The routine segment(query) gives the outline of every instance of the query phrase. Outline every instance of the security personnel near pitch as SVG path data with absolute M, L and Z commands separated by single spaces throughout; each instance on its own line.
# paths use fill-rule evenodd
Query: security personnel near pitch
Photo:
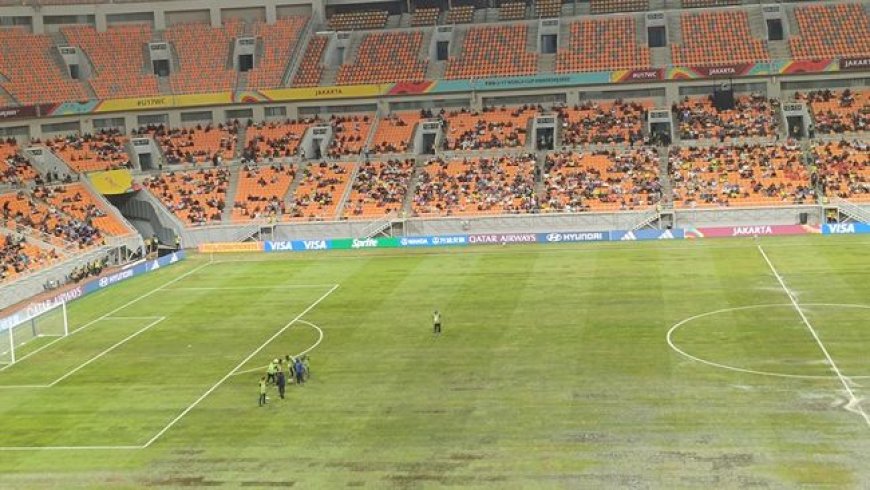
M 265 405 L 267 400 L 266 393 L 266 385 L 267 387 L 266 376 L 260 378 L 259 385 L 259 391 L 258 406 L 261 407 Z
M 441 318 L 440 312 L 436 309 L 433 314 L 433 333 L 440 336 L 442 327 Z
M 282 370 L 278 370 L 276 377 L 276 383 L 278 390 L 280 398 L 284 400 L 285 396 L 286 378 Z

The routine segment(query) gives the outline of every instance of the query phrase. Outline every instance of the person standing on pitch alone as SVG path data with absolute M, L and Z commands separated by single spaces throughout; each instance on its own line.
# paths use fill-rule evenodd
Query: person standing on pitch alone
M 441 323 L 441 316 L 439 311 L 435 310 L 433 314 L 433 333 L 436 335 L 440 335 L 442 326 Z
M 279 370 L 276 375 L 276 383 L 279 393 L 280 398 L 284 400 L 285 396 L 286 378 L 283 371 Z
M 266 388 L 267 384 L 266 377 L 262 376 L 259 382 L 259 393 L 258 406 L 263 407 L 266 403 Z

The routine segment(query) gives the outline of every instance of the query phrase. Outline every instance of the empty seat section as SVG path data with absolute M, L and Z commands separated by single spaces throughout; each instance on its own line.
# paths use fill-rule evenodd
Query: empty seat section
M 6 141 L 0 140 L 0 182 L 19 185 L 27 181 L 36 179 L 37 173 L 25 158 L 18 153 L 19 149 L 14 139 L 11 139 Z
M 249 71 L 247 88 L 274 88 L 282 85 L 284 75 L 293 52 L 297 49 L 301 34 L 309 18 L 301 16 L 279 18 L 274 24 L 268 24 L 261 22 L 254 24 L 254 36 L 261 40 L 263 47 L 262 56 L 256 57 L 254 70 Z
M 273 122 L 261 123 L 247 128 L 245 135 L 245 158 L 258 161 L 270 158 L 276 159 L 296 156 L 298 147 L 305 132 L 312 122 L 308 121 L 286 121 L 284 122 Z
M 473 22 L 475 7 L 471 5 L 465 5 L 463 6 L 456 6 L 448 10 L 445 19 L 446 24 L 468 24 Z
M 91 26 L 78 26 L 62 27 L 62 31 L 72 46 L 77 46 L 84 50 L 93 65 L 95 72 L 89 80 L 98 98 L 104 99 L 130 97 L 144 97 L 158 94 L 157 78 L 150 70 L 145 57 L 146 45 L 153 40 L 151 27 L 146 25 L 110 26 L 105 32 L 99 33 Z
M 659 158 L 654 148 L 622 151 L 604 151 L 585 153 L 571 151 L 547 154 L 544 176 L 545 194 L 540 202 L 544 212 L 573 212 L 631 210 L 647 208 L 656 204 L 661 199 L 661 186 L 658 174 Z
M 230 174 L 230 170 L 223 168 L 216 169 L 201 169 L 189 172 L 171 172 L 154 177 L 147 178 L 143 184 L 150 192 L 160 199 L 165 206 L 185 223 L 195 225 L 202 225 L 220 222 L 225 203 Z
M 379 121 L 378 126 L 372 141 L 373 152 L 378 153 L 402 153 L 407 151 L 413 139 L 413 132 L 416 124 L 420 121 L 421 117 L 419 112 L 398 112 L 389 115 Z
M 638 11 L 648 10 L 649 4 L 648 0 L 590 0 L 590 10 L 592 14 L 601 14 L 621 12 Z
M 0 29 L 0 72 L 2 76 L 0 84 L 19 104 L 26 105 L 48 102 L 81 101 L 89 98 L 82 84 L 70 78 L 65 67 L 55 60 L 59 55 L 50 37 L 31 34 L 20 28 Z M 0 94 L 0 104 L 13 106 L 15 102 Z
M 508 148 L 521 147 L 525 145 L 529 119 L 535 115 L 534 107 L 522 107 L 518 108 L 487 108 L 482 112 L 456 111 L 444 114 L 444 150 L 471 150 L 497 148 Z
M 561 134 L 563 145 L 571 146 L 592 144 L 635 143 L 643 141 L 643 129 L 645 124 L 647 111 L 653 107 L 653 102 L 648 100 L 628 102 L 617 100 L 615 101 L 589 101 L 570 107 L 560 108 L 558 112 L 563 125 Z
M 350 163 L 328 163 L 323 162 L 309 165 L 304 171 L 302 180 L 296 189 L 286 219 L 292 221 L 309 220 L 328 221 L 336 219 L 338 205 L 349 184 L 354 164 Z
M 348 219 L 376 219 L 392 213 L 397 213 L 401 211 L 414 169 L 414 160 L 390 160 L 386 162 L 370 162 L 362 164 L 353 183 L 350 197 L 344 208 L 342 217 Z
M 242 32 L 242 23 L 238 21 L 227 21 L 223 27 L 214 28 L 207 24 L 198 23 L 178 24 L 167 29 L 164 35 L 165 39 L 172 43 L 178 56 L 179 72 L 171 73 L 169 79 L 173 93 L 205 93 L 232 90 L 235 86 L 237 73 L 230 62 L 230 56 L 233 42 Z
M 45 200 L 64 213 L 76 219 L 86 222 L 98 229 L 103 235 L 116 236 L 125 236 L 134 233 L 124 223 L 106 209 L 103 204 L 99 202 L 82 183 L 71 184 L 51 187 L 46 190 Z
M 323 68 L 321 61 L 328 41 L 328 36 L 314 35 L 309 41 L 293 80 L 293 87 L 305 87 L 316 86 L 320 84 Z
M 766 97 L 759 95 L 740 95 L 735 98 L 735 109 L 719 111 L 713 104 L 711 97 L 688 97 L 672 108 L 674 118 L 680 138 L 685 140 L 704 139 L 717 139 L 723 141 L 733 138 L 750 137 L 774 137 L 779 130 L 780 120 L 773 105 Z
M 636 22 L 634 18 L 625 16 L 596 19 L 589 19 L 573 22 L 570 26 L 570 35 L 566 48 L 560 49 L 557 55 L 556 68 L 557 73 L 643 68 L 651 67 L 649 47 L 638 45 L 636 33 Z
M 353 64 L 346 64 L 341 66 L 335 83 L 340 85 L 402 81 L 416 81 L 424 79 L 427 66 L 427 62 L 418 59 L 420 53 L 423 36 L 421 31 L 415 32 L 389 32 L 368 34 L 363 39 L 359 47 L 357 58 Z
M 328 152 L 330 157 L 335 158 L 346 155 L 359 154 L 363 149 L 370 133 L 373 121 L 372 115 L 364 115 L 340 116 L 334 116 L 330 119 L 330 123 L 333 127 L 333 138 L 330 144 Z
M 838 4 L 811 5 L 795 7 L 794 12 L 800 35 L 792 37 L 789 41 L 793 56 L 797 59 L 812 59 L 821 58 L 863 56 L 870 54 L 870 18 L 867 14 L 864 3 L 844 3 Z
M 818 168 L 820 185 L 824 194 L 829 197 L 834 196 L 852 201 L 864 203 L 870 203 L 870 146 L 865 142 L 856 142 L 841 141 L 815 145 L 812 151 L 815 164 Z
M 294 165 L 275 164 L 268 166 L 254 166 L 246 165 L 241 168 L 231 219 L 235 222 L 259 219 L 278 219 L 284 214 L 285 210 L 284 198 L 296 175 L 296 169 Z
M 675 207 L 753 206 L 814 203 L 815 193 L 810 183 L 808 172 L 802 161 L 802 154 L 799 147 L 779 144 L 688 148 L 671 147 L 668 162 L 673 191 L 673 199 Z
M 562 0 L 535 0 L 535 13 L 537 18 L 546 18 L 557 17 L 561 16 Z
M 746 11 L 740 10 L 729 10 L 695 13 L 683 13 L 680 17 L 683 45 L 672 45 L 672 55 L 674 64 L 687 66 L 698 65 L 749 63 L 766 60 L 770 58 L 766 42 L 752 36 Z
M 339 13 L 335 14 L 329 18 L 329 25 L 331 29 L 338 31 L 356 30 L 379 29 L 385 27 L 389 15 L 387 11 L 366 11 L 364 12 L 353 12 Z
M 805 95 L 796 93 L 796 98 L 800 100 L 806 100 L 812 113 L 816 133 L 825 134 L 838 134 L 860 132 L 870 130 L 870 91 L 857 92 L 847 89 L 843 91 L 834 91 L 826 90 L 810 92 Z
M 130 163 L 124 148 L 127 138 L 115 132 L 99 132 L 93 135 L 73 135 L 46 140 L 46 144 L 54 153 L 68 164 L 75 172 L 89 172 L 124 167 Z
M 499 20 L 505 21 L 516 20 L 521 20 L 525 18 L 526 3 L 523 1 L 512 1 L 508 2 L 502 3 L 499 9 Z
M 507 25 L 501 26 L 470 27 L 463 43 L 461 58 L 449 58 L 444 78 L 451 79 L 460 79 L 534 74 L 537 70 L 538 54 L 526 51 L 528 29 L 526 25 Z
M 431 8 L 416 8 L 411 19 L 411 26 L 415 27 L 420 26 L 429 26 L 437 24 L 440 13 L 440 9 L 436 7 Z
M 237 141 L 237 129 L 233 126 L 216 126 L 207 125 L 188 128 L 166 130 L 163 126 L 152 131 L 153 136 L 163 149 L 168 163 L 172 164 L 189 163 L 204 163 L 213 162 L 216 157 L 220 157 L 224 161 L 233 158 Z
M 427 162 L 419 177 L 413 200 L 413 211 L 415 216 L 456 216 L 512 214 L 528 213 L 535 210 L 536 204 L 534 193 L 534 170 L 535 162 L 532 156 L 504 156 L 493 158 L 469 158 L 446 160 L 437 159 Z

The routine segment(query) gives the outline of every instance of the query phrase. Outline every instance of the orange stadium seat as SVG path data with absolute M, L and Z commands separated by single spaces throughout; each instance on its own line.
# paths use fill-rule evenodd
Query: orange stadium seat
M 18 154 L 19 149 L 14 139 L 5 141 L 0 140 L 0 182 L 15 184 L 21 184 L 27 181 L 34 180 L 38 176 L 36 172 L 26 159 Z
M 82 101 L 89 98 L 83 85 L 79 82 L 70 78 L 65 67 L 59 64 L 53 55 L 54 44 L 49 36 L 32 34 L 20 28 L 0 29 L 0 71 L 5 79 L 0 84 L 16 101 L 11 100 L 0 94 L 0 104 L 7 106 L 12 105 L 16 102 L 25 105 L 29 105 L 47 102 Z
M 803 6 L 795 7 L 794 13 L 798 24 L 800 35 L 792 37 L 789 41 L 793 56 L 797 59 L 812 59 L 838 57 L 860 57 L 870 54 L 870 18 L 867 14 L 864 3 L 843 3 Z
M 562 108 L 558 110 L 563 125 L 562 138 L 563 145 L 570 146 L 592 144 L 633 143 L 643 141 L 643 129 L 647 112 L 654 104 L 650 99 L 636 102 L 617 101 L 588 101 L 575 106 Z
M 807 101 L 814 120 L 815 132 L 821 134 L 837 134 L 861 132 L 870 129 L 870 91 L 856 92 L 848 89 L 843 91 L 833 91 L 827 90 L 811 92 L 805 95 L 798 93 L 795 99 Z
M 411 19 L 411 26 L 414 27 L 436 25 L 440 14 L 440 10 L 437 6 L 432 8 L 417 8 L 415 9 Z
M 329 24 L 330 28 L 337 31 L 360 30 L 377 29 L 384 28 L 389 15 L 387 11 L 375 10 L 377 11 L 353 12 L 339 13 L 335 14 L 329 18 Z
M 108 212 L 97 200 L 84 185 L 79 183 L 52 187 L 47 189 L 46 200 L 48 202 L 64 213 L 76 219 L 90 223 L 104 235 L 117 236 L 124 236 L 132 234 L 131 230 L 120 220 L 114 215 Z
M 535 3 L 535 15 L 539 18 L 548 18 L 557 17 L 561 16 L 562 0 L 537 0 Z
M 779 130 L 780 120 L 772 103 L 763 95 L 743 95 L 735 97 L 735 109 L 719 111 L 715 108 L 710 97 L 686 97 L 683 101 L 672 108 L 675 122 L 681 139 L 717 139 L 723 141 L 741 137 L 774 137 Z
M 822 190 L 827 197 L 834 196 L 852 201 L 864 203 L 870 203 L 870 146 L 865 142 L 856 141 L 852 143 L 844 141 L 813 145 L 812 152 L 814 163 L 818 168 Z
M 248 127 L 245 134 L 245 156 L 250 160 L 261 160 L 271 158 L 277 159 L 291 157 L 296 155 L 298 147 L 305 132 L 315 122 L 312 120 L 300 121 L 270 122 L 255 125 Z
M 328 163 L 322 162 L 318 164 L 311 164 L 304 170 L 303 179 L 295 191 L 291 208 L 288 212 L 286 219 L 292 221 L 308 220 L 329 221 L 336 219 L 339 203 L 349 184 L 354 164 L 350 163 Z
M 351 194 L 342 214 L 344 219 L 376 219 L 392 213 L 398 213 L 402 208 L 414 168 L 414 160 L 390 160 L 386 162 L 370 162 L 362 164 L 352 185 Z
M 420 120 L 421 116 L 419 112 L 396 112 L 380 120 L 373 139 L 373 152 L 378 153 L 402 153 L 407 151 L 413 138 L 413 132 L 416 125 Z
M 635 11 L 642 11 L 650 9 L 648 0 L 590 0 L 590 9 L 592 14 L 602 14 Z
M 419 60 L 423 35 L 421 31 L 415 32 L 388 32 L 368 34 L 363 39 L 359 47 L 357 58 L 353 64 L 346 64 L 341 66 L 336 80 L 337 85 L 393 82 L 398 81 L 416 81 L 424 79 L 427 65 L 427 61 Z
M 93 135 L 59 137 L 47 140 L 46 144 L 54 153 L 68 164 L 75 172 L 91 172 L 123 167 L 129 165 L 129 159 L 124 149 L 127 138 L 114 132 L 106 132 Z
M 104 99 L 130 97 L 142 97 L 153 96 L 159 93 L 156 76 L 146 69 L 146 44 L 153 40 L 151 27 L 147 25 L 124 25 L 109 27 L 105 32 L 99 33 L 91 26 L 68 26 L 60 29 L 72 46 L 77 46 L 84 50 L 93 65 L 95 72 L 89 81 L 98 98 Z
M 177 54 L 180 71 L 171 73 L 169 79 L 173 93 L 206 93 L 231 90 L 235 88 L 237 73 L 228 63 L 233 42 L 242 32 L 242 23 L 238 21 L 229 21 L 219 28 L 214 28 L 207 24 L 198 23 L 178 24 L 166 29 L 165 39 L 173 44 Z
M 523 1 L 514 1 L 510 2 L 501 3 L 499 10 L 499 20 L 505 21 L 518 20 L 522 20 L 525 18 L 526 8 L 526 3 Z
M 319 85 L 322 76 L 323 68 L 321 64 L 322 57 L 328 42 L 328 36 L 316 35 L 310 39 L 293 80 L 293 87 L 307 87 Z
M 223 168 L 216 169 L 201 169 L 185 173 L 179 172 L 172 172 L 154 177 L 147 178 L 144 182 L 144 186 L 153 194 L 161 200 L 166 207 L 184 222 L 194 225 L 202 225 L 220 222 L 225 203 L 230 174 L 230 170 Z
M 703 8 L 724 6 L 737 5 L 741 4 L 743 2 L 740 0 L 681 0 L 682 7 L 687 8 Z
M 445 20 L 446 24 L 469 24 L 473 22 L 475 8 L 471 5 L 465 5 L 463 6 L 455 6 L 447 11 Z
M 10 281 L 24 274 L 35 271 L 53 262 L 59 261 L 60 257 L 55 250 L 41 248 L 28 242 L 27 237 L 8 234 L 4 236 L 0 234 L 0 282 Z
M 330 123 L 333 127 L 333 138 L 330 144 L 328 153 L 331 158 L 336 158 L 347 155 L 358 154 L 362 151 L 364 147 L 373 124 L 373 118 L 371 114 L 361 114 L 363 115 L 341 116 L 332 116 Z
M 292 165 L 275 164 L 268 166 L 256 166 L 244 165 L 240 171 L 238 186 L 232 211 L 232 221 L 236 222 L 253 220 L 267 217 L 277 219 L 285 213 L 284 197 L 296 176 L 296 167 Z
M 599 19 L 586 19 L 571 23 L 567 47 L 558 51 L 556 65 L 556 73 L 645 68 L 651 67 L 649 47 L 637 45 L 636 36 L 636 22 L 634 17 L 611 17 Z
M 103 236 L 98 228 L 86 220 L 73 217 L 65 213 L 55 206 L 47 202 L 53 191 L 44 187 L 37 187 L 32 191 L 21 191 L 15 194 L 7 194 L 0 196 L 0 212 L 7 228 L 13 229 L 17 226 L 29 228 L 39 235 L 40 239 L 60 247 L 67 248 L 71 246 L 83 249 L 104 243 Z
M 254 24 L 254 35 L 262 40 L 263 46 L 262 56 L 258 57 L 254 69 L 250 72 L 247 84 L 248 88 L 273 88 L 281 86 L 288 62 L 297 46 L 302 32 L 308 21 L 308 17 L 298 16 L 277 19 L 276 23 L 271 25 L 261 22 Z
M 672 55 L 674 64 L 684 66 L 722 64 L 749 63 L 771 59 L 765 41 L 754 38 L 751 33 L 747 12 L 742 10 L 727 10 L 693 13 L 683 13 L 680 18 L 681 22 L 683 45 L 672 45 Z
M 482 113 L 464 111 L 458 111 L 446 113 L 442 116 L 445 123 L 445 133 L 444 144 L 446 150 L 472 150 L 479 149 L 521 147 L 525 145 L 529 120 L 536 114 L 533 107 L 503 108 L 485 108 Z
M 163 126 L 151 131 L 155 139 L 162 147 L 169 163 L 207 163 L 219 156 L 222 160 L 227 161 L 233 158 L 237 142 L 237 129 L 231 125 L 222 125 L 214 126 L 208 125 L 188 128 L 166 130 Z
M 527 25 L 503 25 L 494 26 L 471 27 L 464 39 L 461 58 L 449 58 L 445 74 L 445 79 L 461 79 L 536 74 L 539 54 L 526 51 L 528 29 Z

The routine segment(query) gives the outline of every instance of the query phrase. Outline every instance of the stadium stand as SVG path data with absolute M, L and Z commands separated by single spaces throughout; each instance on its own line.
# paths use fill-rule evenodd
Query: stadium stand
M 416 8 L 413 13 L 411 20 L 411 27 L 429 26 L 436 25 L 440 14 L 440 9 L 437 7 L 432 7 L 430 8 Z
M 127 138 L 115 131 L 101 131 L 94 134 L 72 135 L 45 140 L 46 145 L 59 157 L 67 163 L 70 168 L 77 172 L 90 172 L 130 166 L 130 161 L 124 149 Z
M 649 100 L 630 102 L 617 100 L 613 101 L 588 101 L 572 107 L 557 108 L 563 126 L 562 133 L 562 144 L 570 146 L 593 144 L 629 143 L 633 144 L 644 140 L 643 129 L 647 111 L 653 107 L 653 102 Z
M 257 166 L 245 165 L 240 169 L 239 181 L 232 212 L 232 218 L 234 222 L 251 220 L 263 218 L 280 219 L 285 213 L 284 197 L 296 175 L 297 171 L 294 165 L 273 164 L 268 166 Z
M 526 4 L 524 1 L 513 1 L 509 2 L 501 3 L 499 10 L 499 20 L 504 21 L 509 21 L 522 20 L 525 18 Z
M 61 31 L 73 47 L 77 46 L 84 50 L 93 65 L 95 72 L 89 81 L 98 98 L 105 99 L 113 98 L 153 96 L 159 93 L 156 75 L 146 72 L 145 45 L 153 39 L 151 27 L 146 25 L 123 25 L 110 27 L 104 32 L 98 33 L 92 26 L 62 26 Z
M 18 154 L 19 147 L 14 139 L 4 140 L 0 140 L 0 183 L 17 185 L 21 185 L 27 181 L 35 180 L 38 176 L 34 169 L 25 158 Z
M 288 158 L 296 155 L 298 147 L 305 132 L 310 125 L 315 122 L 312 120 L 302 120 L 298 121 L 270 122 L 256 124 L 248 127 L 245 134 L 245 147 L 244 156 L 247 161 L 260 161 L 268 159 Z
M 37 187 L 31 192 L 21 191 L 15 194 L 7 194 L 0 196 L 0 206 L 4 220 L 10 229 L 19 226 L 32 229 L 47 241 L 51 242 L 58 246 L 71 246 L 83 249 L 103 243 L 103 237 L 99 230 L 90 223 L 68 216 L 46 200 L 50 195 L 46 187 Z
M 681 4 L 683 8 L 705 8 L 727 6 L 735 5 L 739 5 L 743 2 L 740 0 L 682 0 Z
M 507 156 L 490 158 L 474 157 L 448 160 L 434 159 L 425 164 L 415 191 L 413 202 L 413 211 L 415 216 L 427 217 L 432 216 L 459 216 L 493 214 L 516 214 L 532 212 L 537 206 L 534 191 L 534 168 L 536 164 L 533 155 L 519 157 Z
M 726 10 L 722 11 L 707 11 L 696 13 L 682 13 L 680 19 L 683 45 L 672 44 L 672 58 L 674 64 L 687 66 L 700 65 L 744 63 L 769 60 L 770 56 L 765 42 L 752 36 L 746 11 L 740 10 Z
M 162 201 L 164 205 L 184 222 L 191 225 L 203 225 L 213 223 L 219 223 L 225 204 L 230 175 L 230 171 L 224 167 L 215 169 L 200 169 L 188 172 L 171 172 L 146 179 L 143 183 L 148 190 Z
M 288 62 L 297 47 L 308 18 L 301 16 L 278 18 L 274 24 L 267 24 L 263 22 L 254 23 L 253 30 L 254 36 L 262 40 L 263 49 L 262 55 L 257 58 L 255 68 L 250 71 L 246 88 L 273 88 L 281 86 Z
M 806 94 L 796 93 L 795 100 L 806 100 L 813 116 L 815 132 L 821 134 L 839 134 L 866 131 L 870 128 L 870 92 L 855 92 L 848 89 L 842 91 L 823 90 L 810 92 Z
M 414 32 L 393 32 L 373 33 L 364 36 L 359 47 L 357 58 L 353 64 L 346 64 L 341 66 L 336 79 L 336 84 L 341 85 L 390 82 L 395 81 L 416 81 L 425 79 L 427 62 L 418 60 L 423 37 L 422 31 Z
M 499 148 L 511 148 L 525 145 L 529 119 L 535 115 L 536 109 L 532 106 L 523 106 L 518 108 L 485 108 L 481 113 L 464 110 L 441 113 L 441 117 L 444 123 L 444 149 L 449 150 L 469 150 Z
M 535 7 L 535 15 L 539 18 L 548 18 L 557 17 L 561 16 L 562 0 L 537 0 L 534 5 Z
M 814 165 L 818 168 L 819 182 L 823 194 L 865 203 L 870 202 L 870 145 L 864 141 L 857 141 L 851 142 L 843 140 L 838 142 L 831 142 L 813 145 L 812 152 Z
M 385 162 L 368 162 L 361 165 L 353 182 L 351 194 L 342 214 L 344 219 L 376 219 L 401 210 L 414 170 L 414 160 L 389 160 Z
M 864 56 L 870 54 L 870 17 L 866 12 L 864 3 L 839 3 L 802 6 L 795 7 L 794 12 L 800 35 L 789 39 L 792 55 L 797 59 L 814 59 L 838 57 Z
M 372 150 L 373 153 L 403 153 L 407 151 L 412 140 L 415 126 L 421 119 L 421 112 L 397 112 L 389 115 L 380 120 L 372 141 L 373 145 Z
M 0 236 L 0 282 L 10 280 L 24 273 L 34 271 L 60 258 L 55 250 L 44 250 L 27 242 L 27 238 L 22 235 L 15 235 L 8 233 L 4 236 Z
M 650 9 L 648 0 L 590 0 L 590 10 L 592 14 L 603 14 L 636 11 L 642 11 Z
M 237 141 L 237 126 L 233 124 L 213 126 L 209 124 L 204 126 L 200 125 L 189 128 L 168 129 L 162 125 L 144 128 L 144 131 L 151 134 L 163 149 L 168 164 L 195 163 L 214 163 L 218 164 L 233 157 Z
M 10 100 L 4 95 L 0 95 L 0 104 L 8 107 L 16 102 L 25 105 L 47 102 L 80 101 L 89 99 L 81 83 L 71 79 L 61 66 L 52 57 L 53 42 L 48 36 L 31 34 L 19 27 L 9 29 L 0 29 L 0 71 L 5 78 L 0 78 L 0 84 L 15 100 Z
M 303 174 L 303 179 L 295 191 L 287 219 L 292 221 L 309 220 L 326 221 L 336 219 L 337 209 L 340 201 L 349 184 L 354 164 L 350 163 L 330 163 L 322 162 L 306 167 Z
M 333 127 L 333 137 L 327 154 L 332 158 L 338 158 L 345 155 L 358 154 L 363 150 L 373 123 L 372 116 L 367 114 L 362 115 L 342 116 L 331 116 L 330 123 Z
M 83 184 L 77 183 L 68 184 L 44 188 L 43 198 L 54 207 L 69 216 L 97 229 L 102 235 L 111 236 L 124 236 L 129 235 L 133 232 L 113 215 L 106 210 Z
M 571 151 L 551 153 L 547 155 L 544 176 L 544 194 L 541 209 L 546 212 L 567 212 L 633 210 L 655 205 L 661 199 L 661 184 L 657 171 L 659 158 L 654 148 L 639 148 L 626 151 L 598 151 L 590 153 Z
M 802 154 L 799 148 L 791 142 L 783 144 L 751 145 L 689 148 L 672 146 L 668 159 L 675 207 L 755 206 L 814 203 L 815 192 L 809 180 L 809 173 L 801 160 Z
M 649 47 L 637 45 L 636 22 L 633 17 L 622 16 L 598 19 L 586 19 L 570 23 L 570 35 L 566 48 L 560 49 L 557 55 L 556 73 L 644 68 L 651 67 Z
M 241 34 L 243 26 L 240 21 L 229 21 L 219 28 L 214 28 L 207 24 L 198 23 L 176 24 L 165 31 L 165 39 L 172 43 L 178 55 L 179 72 L 171 73 L 169 79 L 173 93 L 204 93 L 229 90 L 234 89 L 237 73 L 229 63 L 233 40 Z
M 672 110 L 680 138 L 685 140 L 704 139 L 718 139 L 721 143 L 731 138 L 746 137 L 775 137 L 779 129 L 780 122 L 775 109 L 777 102 L 760 95 L 754 94 L 735 97 L 735 109 L 719 111 L 715 108 L 710 97 L 686 97 L 681 103 L 672 105 Z
M 473 22 L 475 7 L 471 5 L 463 5 L 461 6 L 454 6 L 448 10 L 445 19 L 446 24 L 469 24 Z
M 470 28 L 463 42 L 461 58 L 451 57 L 448 61 L 445 75 L 447 79 L 492 77 L 535 74 L 537 70 L 538 54 L 526 51 L 526 44 L 528 29 L 527 25 L 501 25 L 497 26 L 483 26 Z
M 332 30 L 340 31 L 379 29 L 384 28 L 388 19 L 389 15 L 387 11 L 373 10 L 375 11 L 354 12 L 338 13 L 329 18 L 329 25 Z
M 320 85 L 323 69 L 321 62 L 328 40 L 328 36 L 316 35 L 310 39 L 296 73 L 293 82 L 293 87 L 307 87 Z

